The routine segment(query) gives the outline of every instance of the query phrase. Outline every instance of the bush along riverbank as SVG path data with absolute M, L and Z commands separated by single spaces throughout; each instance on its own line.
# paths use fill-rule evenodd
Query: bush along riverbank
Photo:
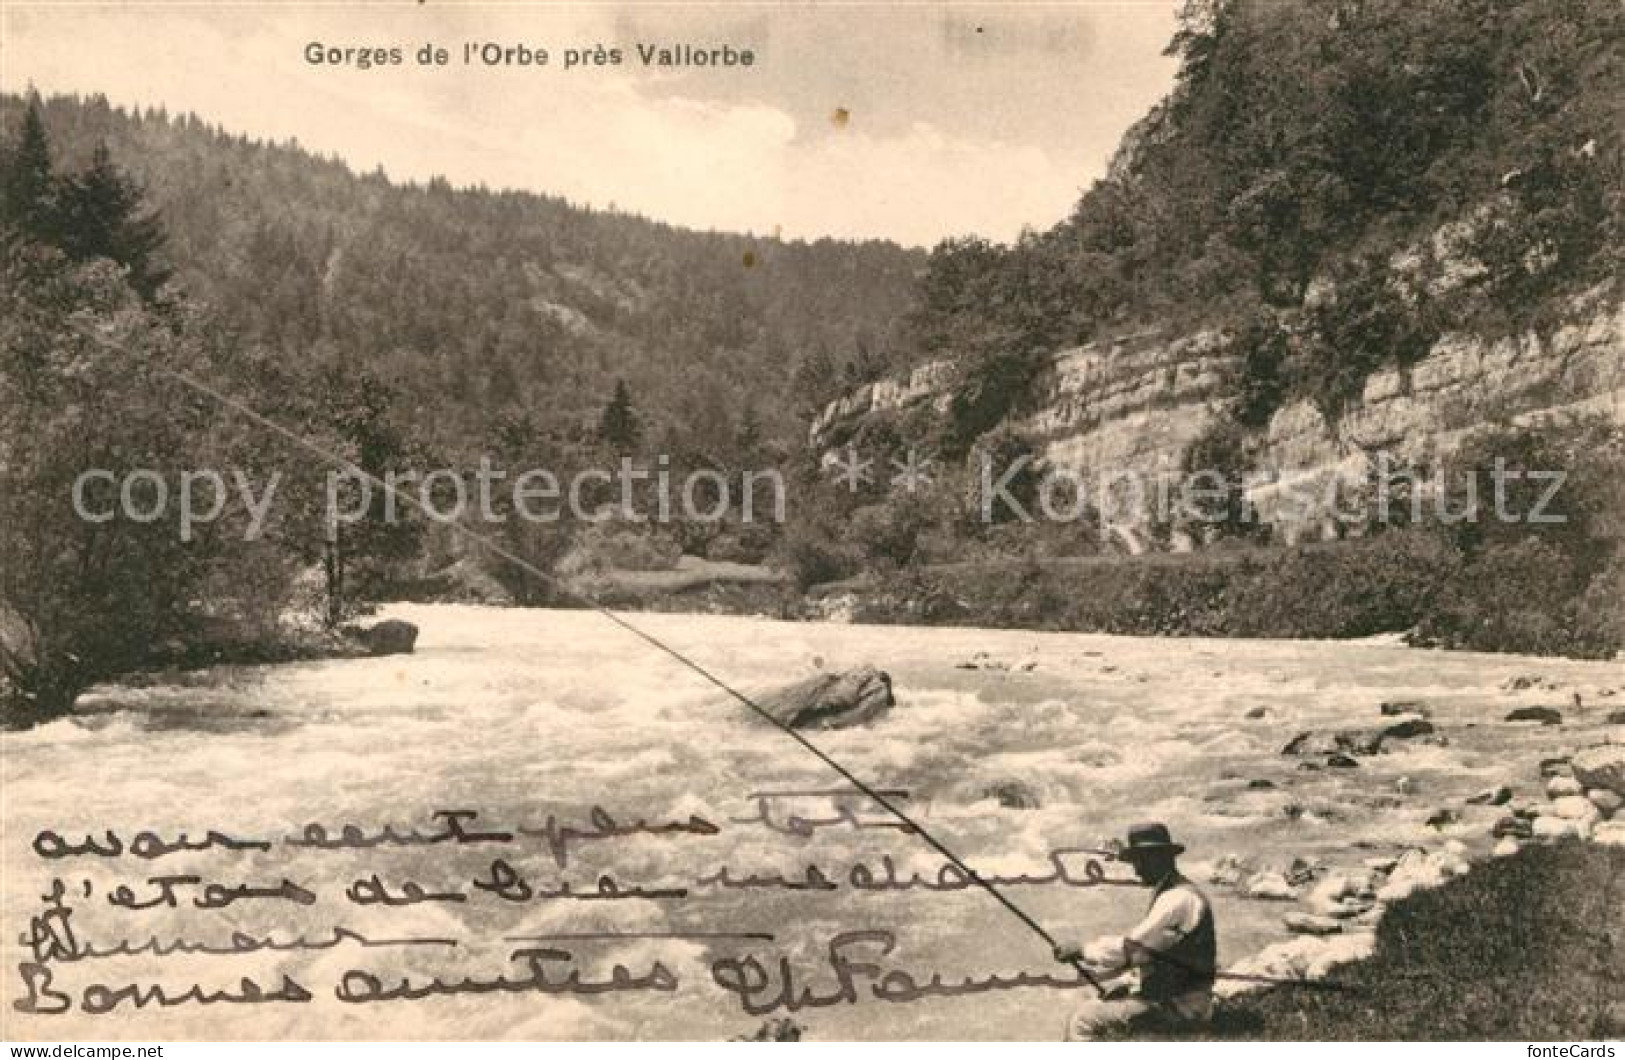
M 1586 586 L 1577 586 L 1561 556 L 1536 545 L 1471 561 L 1451 543 L 1431 533 L 1416 531 L 1285 548 L 1254 547 L 1187 554 L 1006 561 L 907 569 L 818 587 L 811 592 L 812 609 L 826 617 L 878 624 L 964 625 L 1136 635 L 1341 639 L 1404 631 L 1415 645 L 1607 659 L 1625 647 L 1625 563 L 1617 556 Z
M 1231 863 L 1215 865 L 1209 879 L 1261 898 L 1269 885 L 1280 899 L 1302 894 L 1309 911 L 1287 912 L 1282 921 L 1299 935 L 1229 967 L 1217 990 L 1223 998 L 1212 1025 L 1193 1037 L 1292 1040 L 1594 1040 L 1625 1035 L 1625 779 L 1625 741 L 1584 748 L 1570 758 L 1531 763 L 1542 797 L 1518 801 L 1507 788 L 1485 791 L 1469 801 L 1506 808 L 1492 826 L 1493 856 L 1475 865 L 1461 840 L 1365 862 L 1362 870 L 1320 874 L 1304 865 L 1300 879 L 1271 880 Z M 1280 979 L 1314 981 L 1314 988 L 1267 982 Z
M 177 673 L 225 665 L 261 665 L 412 653 L 419 630 L 414 624 L 396 619 L 352 624 L 331 628 L 282 622 L 271 627 L 224 620 L 196 623 L 187 635 L 167 638 L 131 660 L 128 669 L 102 676 L 133 687 L 160 682 Z M 67 712 L 67 707 L 46 708 L 32 692 L 0 674 L 0 730 L 24 729 L 53 720 Z M 32 645 L 23 637 L 5 647 L 26 661 Z M 74 700 L 97 682 L 91 681 L 75 692 Z

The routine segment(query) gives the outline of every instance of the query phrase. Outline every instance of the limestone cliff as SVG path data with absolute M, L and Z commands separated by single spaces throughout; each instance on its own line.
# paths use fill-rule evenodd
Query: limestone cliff
M 1442 461 L 1465 433 L 1490 422 L 1578 412 L 1600 413 L 1625 424 L 1625 309 L 1613 305 L 1582 310 L 1574 323 L 1550 333 L 1487 341 L 1457 333 L 1441 338 L 1424 358 L 1409 367 L 1380 369 L 1367 378 L 1361 398 L 1332 423 L 1308 400 L 1292 400 L 1279 409 L 1256 438 L 1248 495 L 1262 520 L 1276 525 L 1287 538 L 1335 531 L 1328 510 L 1304 510 L 1302 497 L 1327 495 L 1331 482 L 1354 483 L 1366 476 L 1370 454 L 1386 451 L 1396 463 L 1425 466 Z M 1215 423 L 1234 396 L 1238 362 L 1227 335 L 1216 329 L 1178 335 L 1149 332 L 1060 351 L 1050 359 L 1037 408 L 1014 424 L 1036 443 L 1049 464 L 1075 475 L 1094 492 L 1114 478 L 1154 479 L 1176 473 L 1189 446 Z M 934 402 L 942 408 L 950 365 L 940 360 L 915 369 L 908 377 L 881 381 L 831 403 L 812 425 L 811 442 L 822 449 L 852 434 L 867 415 Z

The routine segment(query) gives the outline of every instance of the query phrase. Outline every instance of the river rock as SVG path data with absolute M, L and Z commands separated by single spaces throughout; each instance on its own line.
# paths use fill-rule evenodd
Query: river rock
M 1376 731 L 1356 730 L 1338 731 L 1307 731 L 1298 733 L 1280 750 L 1283 755 L 1320 756 L 1346 752 L 1361 754 L 1373 754 L 1380 745 L 1380 736 Z
M 1590 788 L 1585 793 L 1586 797 L 1594 804 L 1604 817 L 1612 817 L 1625 803 L 1625 797 L 1607 789 L 1599 788 Z
M 1509 787 L 1503 785 L 1492 789 L 1487 789 L 1467 798 L 1466 803 L 1473 805 L 1503 806 L 1512 800 L 1513 792 Z
M 1619 821 L 1612 821 L 1597 825 L 1592 834 L 1591 838 L 1595 842 L 1610 846 L 1625 847 L 1625 822 Z
M 1605 717 L 1604 723 L 1610 725 L 1625 725 L 1625 709 L 1610 711 Z
M 846 728 L 870 722 L 895 705 L 890 676 L 870 665 L 843 672 L 819 674 L 797 684 L 762 697 L 758 702 L 781 724 L 798 729 L 829 729 Z
M 1552 799 L 1583 794 L 1584 786 L 1572 776 L 1554 776 L 1548 780 L 1545 790 L 1548 797 Z
M 1232 855 L 1225 855 L 1212 864 L 1207 877 L 1209 883 L 1222 886 L 1236 886 L 1253 870 Z
M 1328 756 L 1326 762 L 1327 768 L 1340 769 L 1351 769 L 1358 768 L 1359 764 L 1353 757 L 1342 753 L 1335 753 Z
M 1464 875 L 1469 867 L 1464 859 L 1454 854 L 1444 852 L 1434 853 L 1415 848 L 1402 855 L 1384 884 L 1376 892 L 1376 901 L 1388 905 L 1417 891 L 1437 887 L 1452 877 Z
M 1431 710 L 1420 701 L 1407 700 L 1399 701 L 1382 702 L 1379 709 L 1382 716 L 1404 716 L 1413 715 L 1423 718 L 1431 717 Z
M 1532 825 L 1532 837 L 1541 840 L 1554 840 L 1583 837 L 1582 823 L 1577 820 L 1548 815 L 1536 817 Z
M 1525 691 L 1531 689 L 1539 689 L 1552 690 L 1561 686 L 1557 683 L 1551 681 L 1542 675 L 1516 675 L 1503 682 L 1501 686 L 1502 690 L 1509 692 Z
M 1601 816 L 1600 811 L 1589 799 L 1581 795 L 1569 795 L 1552 800 L 1550 810 L 1555 816 L 1567 819 L 1594 823 Z
M 419 631 L 416 625 L 402 620 L 387 619 L 368 627 L 350 626 L 343 631 L 360 643 L 371 656 L 383 656 L 412 653 Z
M 996 800 L 1001 807 L 1009 809 L 1038 809 L 1041 805 L 1040 797 L 1030 784 L 1018 779 L 1010 778 L 990 784 L 982 791 L 982 797 Z
M 1420 717 L 1406 719 L 1389 726 L 1382 731 L 1379 742 L 1389 740 L 1402 739 L 1411 739 L 1426 735 L 1433 735 L 1436 731 L 1435 727 L 1432 722 Z
M 1521 848 L 1521 844 L 1515 838 L 1507 837 L 1499 840 L 1492 850 L 1492 857 L 1506 857 L 1516 854 Z
M 1569 756 L 1564 755 L 1542 759 L 1539 764 L 1539 773 L 1544 779 L 1556 776 L 1572 776 L 1572 770 Z
M 1561 725 L 1563 721 L 1562 713 L 1557 708 L 1546 706 L 1529 706 L 1516 708 L 1506 714 L 1505 721 L 1510 722 L 1532 722 L 1547 726 Z
M 1534 824 L 1529 819 L 1511 815 L 1507 815 L 1490 828 L 1490 835 L 1498 839 L 1531 839 L 1534 835 Z
M 1256 706 L 1245 712 L 1244 718 L 1248 720 L 1260 720 L 1268 717 L 1269 713 L 1269 709 L 1264 706 Z
M 1448 808 L 1441 808 L 1429 816 L 1424 822 L 1426 826 L 1436 829 L 1442 829 L 1458 823 L 1461 815 L 1455 810 Z
M 1583 749 L 1571 757 L 1570 764 L 1575 777 L 1585 788 L 1602 788 L 1625 797 L 1625 745 L 1611 744 Z
M 1356 916 L 1372 907 L 1374 900 L 1373 879 L 1371 872 L 1361 874 L 1340 872 L 1329 875 L 1318 883 L 1310 892 L 1306 901 L 1311 911 L 1320 916 L 1342 919 Z
M 1244 897 L 1257 900 L 1288 901 L 1298 898 L 1298 892 L 1282 873 L 1271 871 L 1265 871 L 1254 874 L 1243 881 L 1239 893 Z
M 1341 921 L 1330 917 L 1298 912 L 1284 914 L 1282 921 L 1284 927 L 1296 934 L 1320 936 L 1339 934 L 1344 930 L 1344 925 Z
M 1375 951 L 1376 938 L 1373 932 L 1354 932 L 1323 937 L 1303 936 L 1271 946 L 1227 969 L 1229 975 L 1275 979 L 1323 979 L 1337 966 L 1370 957 Z M 1239 978 L 1220 979 L 1215 991 L 1223 997 L 1263 988 L 1266 984 Z

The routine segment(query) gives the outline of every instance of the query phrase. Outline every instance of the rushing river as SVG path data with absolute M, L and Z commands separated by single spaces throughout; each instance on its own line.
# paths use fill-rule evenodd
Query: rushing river
M 841 782 L 805 750 L 646 645 L 592 613 L 438 606 L 391 609 L 423 629 L 413 656 L 213 671 L 147 687 L 98 689 L 76 717 L 3 738 L 4 1021 L 10 1038 L 722 1038 L 761 1024 L 712 978 L 716 961 L 755 955 L 776 976 L 781 955 L 817 994 L 835 993 L 827 946 L 841 931 L 890 930 L 897 945 L 880 963 L 948 981 L 1022 972 L 1063 974 L 1040 941 L 976 889 L 854 889 L 852 866 L 936 878 L 941 861 L 920 839 L 880 826 L 884 816 L 857 800 L 804 797 L 752 800 L 753 792 L 827 791 Z M 1457 836 L 1481 851 L 1492 809 L 1463 806 L 1464 795 L 1499 782 L 1533 794 L 1539 757 L 1571 749 L 1625 702 L 1621 665 L 1419 651 L 1383 644 L 1142 639 L 1000 631 L 778 623 L 760 619 L 647 615 L 636 622 L 746 692 L 773 688 L 820 671 L 871 662 L 893 675 L 899 706 L 869 727 L 812 736 L 856 774 L 898 796 L 982 873 L 1038 878 L 1008 892 L 1059 936 L 1083 937 L 1127 924 L 1146 902 L 1143 890 L 1057 881 L 1051 850 L 1094 845 L 1139 819 L 1163 818 L 1187 847 L 1192 876 L 1223 855 L 1343 863 Z M 55 877 L 63 880 L 80 942 L 330 937 L 336 925 L 371 939 L 434 939 L 458 943 L 202 954 L 120 956 L 51 964 L 55 989 L 77 1002 L 87 983 L 232 988 L 246 975 L 270 991 L 286 973 L 314 995 L 308 1003 L 119 1006 L 112 1015 L 22 1015 L 21 939 Z M 1053 1038 L 1078 992 L 1042 986 L 903 1001 L 876 1001 L 864 980 L 859 1000 L 794 1013 L 815 1037 Z M 514 972 L 513 949 L 564 945 L 584 980 L 607 982 L 616 962 L 640 976 L 658 960 L 676 980 L 672 990 L 480 993 L 353 1005 L 334 996 L 347 971 L 362 968 L 382 982 L 483 979 Z M 335 849 L 287 846 L 312 823 L 437 834 L 436 810 L 478 811 L 470 828 L 542 830 L 548 819 L 591 833 L 596 805 L 617 824 L 704 821 L 716 828 L 555 844 L 531 834 L 510 841 Z M 1304 771 L 1279 748 L 1301 729 L 1379 725 L 1379 703 L 1423 700 L 1449 744 L 1416 743 L 1345 770 Z M 208 829 L 270 842 L 271 849 L 178 851 L 159 857 L 39 857 L 37 834 L 203 835 Z M 1286 936 L 1279 919 L 1290 904 L 1247 901 L 1214 887 L 1225 963 Z M 311 905 L 262 896 L 196 909 L 203 883 L 278 885 L 285 877 L 315 897 Z M 345 890 L 375 874 L 398 896 L 404 881 L 467 898 L 392 906 L 354 901 Z M 730 888 L 700 880 L 777 873 L 803 883 L 814 864 L 834 889 Z M 114 908 L 108 898 L 126 883 L 143 903 L 161 892 L 148 879 L 191 874 L 203 882 L 175 885 L 176 907 Z M 498 857 L 534 887 L 526 901 L 478 887 Z M 1504 724 L 1511 706 L 1556 704 L 1570 717 L 1557 729 Z M 516 942 L 545 934 L 682 932 L 690 937 Z M 1038 807 L 1005 807 L 988 792 L 1017 781 Z M 648 897 L 603 896 L 597 881 L 607 872 L 619 887 L 664 890 Z M 846 805 L 854 819 L 795 830 L 787 815 L 833 820 Z M 1087 855 L 1063 855 L 1072 881 L 1085 880 Z M 1443 806 L 1463 816 L 1441 830 L 1423 823 Z M 1547 687 L 1505 691 L 1516 676 L 1542 677 Z M 981 652 L 995 667 L 960 668 Z M 539 893 L 569 881 L 573 897 Z M 718 931 L 773 939 L 696 937 Z M 880 958 L 872 943 L 851 956 Z

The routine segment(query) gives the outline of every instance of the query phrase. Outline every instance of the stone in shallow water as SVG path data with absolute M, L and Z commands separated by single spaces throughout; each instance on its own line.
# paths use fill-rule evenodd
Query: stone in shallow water
M 1625 803 L 1625 797 L 1607 789 L 1599 788 L 1591 788 L 1586 791 L 1585 795 L 1598 809 L 1605 816 L 1613 816 Z
M 1547 706 L 1517 707 L 1506 715 L 1505 720 L 1509 722 L 1533 722 L 1548 726 L 1559 725 L 1563 723 L 1563 716 L 1558 709 Z
M 822 729 L 845 728 L 870 722 L 895 704 L 890 675 L 869 666 L 840 673 L 820 674 L 788 688 L 764 695 L 757 701 L 782 724 L 796 729 Z
M 982 793 L 982 797 L 996 800 L 1001 807 L 1009 809 L 1035 809 L 1041 807 L 1041 799 L 1033 787 L 1020 779 L 1005 779 L 987 786 Z
M 1344 918 L 1356 916 L 1370 908 L 1374 901 L 1373 883 L 1373 872 L 1338 872 L 1327 876 L 1312 889 L 1306 901 L 1312 912 L 1323 917 Z
M 1297 889 L 1293 887 L 1281 872 L 1267 871 L 1258 873 L 1246 879 L 1241 885 L 1240 892 L 1243 897 L 1259 900 L 1271 900 L 1282 901 L 1295 899 L 1298 895 Z
M 1368 957 L 1375 952 L 1376 938 L 1373 932 L 1355 932 L 1322 937 L 1303 936 L 1269 947 L 1255 955 L 1241 961 L 1227 969 L 1228 974 L 1275 979 L 1323 979 L 1337 966 Z M 1215 991 L 1222 996 L 1230 996 L 1261 988 L 1264 984 L 1243 979 L 1221 979 Z
M 1514 838 L 1508 837 L 1498 841 L 1492 851 L 1492 855 L 1496 857 L 1506 857 L 1516 854 L 1521 848 L 1521 844 Z
M 1381 740 L 1404 739 L 1411 739 L 1421 736 L 1435 734 L 1435 727 L 1431 722 L 1421 718 L 1413 718 L 1401 721 L 1384 729 L 1381 734 Z
M 1555 776 L 1572 774 L 1569 756 L 1558 756 L 1556 757 L 1542 759 L 1539 764 L 1540 775 L 1544 778 L 1549 778 Z
M 1282 923 L 1288 930 L 1297 934 L 1310 935 L 1327 935 L 1340 934 L 1344 929 L 1343 923 L 1339 920 L 1326 916 L 1294 912 L 1283 916 Z
M 1492 789 L 1487 789 L 1467 798 L 1466 803 L 1476 805 L 1502 806 L 1511 801 L 1513 794 L 1511 788 L 1503 785 Z
M 1468 870 L 1468 863 L 1458 855 L 1444 852 L 1434 853 L 1414 848 L 1404 854 L 1389 875 L 1387 882 L 1375 893 L 1378 902 L 1390 904 L 1416 891 L 1436 887 L 1454 876 L 1464 875 Z
M 1594 829 L 1591 837 L 1595 842 L 1611 846 L 1625 847 L 1625 822 L 1615 821 L 1600 824 Z
M 1551 840 L 1582 837 L 1582 826 L 1580 821 L 1552 816 L 1540 816 L 1535 819 L 1532 826 L 1532 838 L 1544 840 Z
M 1571 776 L 1553 776 L 1546 785 L 1546 794 L 1552 799 L 1583 794 L 1584 789 L 1580 782 Z
M 1380 713 L 1384 716 L 1394 716 L 1415 715 L 1419 717 L 1426 718 L 1431 716 L 1431 710 L 1420 701 L 1406 700 L 1385 702 L 1380 705 Z
M 1603 788 L 1625 797 L 1625 745 L 1612 744 L 1587 748 L 1572 756 L 1570 763 L 1575 777 L 1587 788 Z
M 1460 822 L 1460 814 L 1454 810 L 1447 808 L 1441 808 L 1429 816 L 1425 822 L 1427 826 L 1436 829 L 1442 829 Z
M 364 646 L 371 656 L 384 656 L 398 654 L 409 654 L 413 651 L 419 631 L 416 625 L 402 620 L 388 619 L 368 627 L 350 626 L 343 630 Z
M 1594 822 L 1600 817 L 1600 811 L 1589 799 L 1581 795 L 1569 795 L 1554 799 L 1551 804 L 1551 811 L 1555 816 L 1573 821 Z
M 1521 818 L 1515 815 L 1507 815 L 1490 828 L 1490 835 L 1502 840 L 1509 836 L 1519 839 L 1528 839 L 1534 835 L 1534 826 L 1529 822 L 1529 818 Z

